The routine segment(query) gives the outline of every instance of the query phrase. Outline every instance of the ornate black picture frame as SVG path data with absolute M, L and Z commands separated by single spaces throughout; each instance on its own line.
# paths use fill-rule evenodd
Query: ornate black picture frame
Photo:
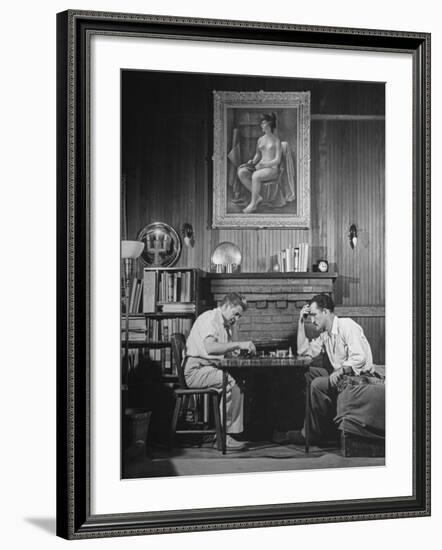
M 423 516 L 430 514 L 430 35 L 421 33 L 290 25 L 284 24 L 196 19 L 159 16 L 92 12 L 69 10 L 58 15 L 57 60 L 57 190 L 57 431 L 57 534 L 68 539 L 166 533 L 183 531 L 224 529 Z M 91 510 L 91 459 L 90 436 L 91 405 L 90 302 L 90 229 L 91 225 L 90 192 L 89 62 L 91 37 L 96 34 L 206 41 L 247 43 L 411 54 L 413 59 L 413 329 L 413 495 L 405 497 L 392 496 L 385 498 L 226 507 L 199 509 L 92 515 Z

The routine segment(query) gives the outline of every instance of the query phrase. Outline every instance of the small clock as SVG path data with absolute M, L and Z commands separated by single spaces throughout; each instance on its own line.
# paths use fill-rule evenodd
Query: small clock
M 319 260 L 317 264 L 317 268 L 319 272 L 325 273 L 328 272 L 329 268 L 329 266 L 328 261 L 324 260 Z

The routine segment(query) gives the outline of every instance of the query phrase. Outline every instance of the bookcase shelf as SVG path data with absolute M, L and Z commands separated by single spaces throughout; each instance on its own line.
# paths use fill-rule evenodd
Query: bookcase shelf
M 173 312 L 169 313 L 161 312 L 155 312 L 149 313 L 132 313 L 128 315 L 130 319 L 156 318 L 160 319 L 165 318 L 189 318 L 195 317 L 196 313 L 194 312 Z M 122 319 L 125 317 L 122 315 Z
M 147 350 L 148 359 L 154 364 L 160 364 L 164 375 L 175 377 L 177 371 L 172 359 L 170 337 L 175 332 L 182 332 L 186 338 L 196 317 L 211 306 L 210 293 L 210 282 L 205 271 L 194 268 L 185 267 L 181 268 L 143 268 L 141 307 L 143 311 L 129 314 L 129 348 L 135 350 Z M 122 340 L 122 347 L 125 342 L 125 332 L 123 323 Z M 162 311 L 169 306 L 178 311 Z M 144 332 L 144 339 L 140 337 Z M 180 306 L 185 311 L 180 311 Z
M 167 348 L 171 346 L 171 343 L 166 341 L 143 341 L 129 340 L 128 344 L 128 348 L 131 349 L 138 349 L 149 348 L 156 349 Z
M 169 318 L 191 318 L 195 317 L 196 313 L 194 312 L 182 312 L 170 313 L 158 312 L 156 313 L 144 313 L 143 315 L 150 318 L 156 318 L 160 319 Z

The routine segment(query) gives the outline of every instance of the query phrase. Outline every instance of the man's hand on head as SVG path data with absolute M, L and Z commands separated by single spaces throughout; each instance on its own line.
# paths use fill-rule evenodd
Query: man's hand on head
M 305 319 L 309 314 L 310 312 L 310 308 L 309 304 L 305 304 L 300 311 L 300 317 L 299 319 L 301 323 L 303 323 Z

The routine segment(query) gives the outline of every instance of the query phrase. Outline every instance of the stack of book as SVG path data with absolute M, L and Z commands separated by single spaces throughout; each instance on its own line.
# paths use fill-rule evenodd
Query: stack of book
M 161 306 L 163 313 L 195 313 L 195 303 L 191 302 L 169 302 L 171 303 L 166 303 Z
M 147 333 L 147 325 L 145 316 L 135 315 L 129 315 L 128 322 L 128 341 L 146 341 Z M 125 340 L 126 336 L 126 319 L 123 315 L 121 319 L 121 324 L 122 340 Z
M 192 283 L 192 271 L 175 271 L 171 272 L 165 271 L 159 273 L 159 291 L 158 300 L 161 302 L 188 302 L 192 301 L 191 283 Z
M 278 252 L 277 257 L 280 272 L 308 272 L 308 251 L 309 247 L 308 243 L 301 243 L 296 247 L 289 247 Z
M 147 340 L 157 342 L 170 342 L 170 336 L 175 333 L 182 333 L 187 338 L 192 325 L 192 320 L 188 318 L 177 318 L 157 319 L 147 318 Z

